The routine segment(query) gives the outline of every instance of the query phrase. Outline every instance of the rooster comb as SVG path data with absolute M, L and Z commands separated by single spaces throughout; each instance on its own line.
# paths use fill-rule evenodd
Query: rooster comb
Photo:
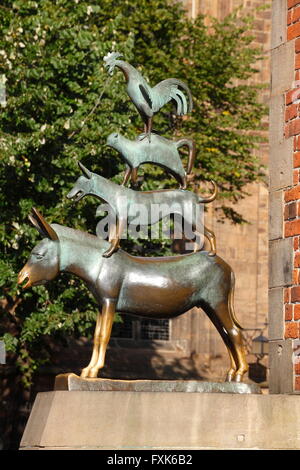
M 114 60 L 118 59 L 118 58 L 123 56 L 124 55 L 118 52 L 110 52 L 103 58 L 104 62 L 109 63 L 113 62 Z

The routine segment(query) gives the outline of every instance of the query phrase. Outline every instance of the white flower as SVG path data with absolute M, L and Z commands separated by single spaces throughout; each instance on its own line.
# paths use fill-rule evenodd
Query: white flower
M 64 126 L 64 130 L 65 128 L 66 130 L 70 129 L 70 120 L 67 120 L 64 124 L 63 128 Z
M 24 43 L 23 42 L 19 42 L 19 47 L 24 48 L 26 47 Z
M 47 127 L 47 124 L 43 124 L 40 129 L 41 132 L 44 132 Z
M 90 5 L 88 6 L 87 7 L 87 15 L 90 15 L 93 11 L 93 7 Z

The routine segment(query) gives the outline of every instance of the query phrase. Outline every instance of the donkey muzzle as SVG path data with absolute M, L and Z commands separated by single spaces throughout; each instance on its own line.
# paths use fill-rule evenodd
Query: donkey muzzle
M 31 286 L 30 276 L 28 271 L 24 268 L 19 272 L 17 282 L 18 285 L 21 285 L 22 288 L 25 289 Z M 25 282 L 27 279 L 27 281 L 24 285 L 24 280 Z

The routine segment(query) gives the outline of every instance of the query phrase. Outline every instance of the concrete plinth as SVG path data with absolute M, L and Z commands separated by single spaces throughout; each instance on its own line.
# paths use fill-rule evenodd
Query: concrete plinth
M 56 391 L 38 394 L 21 442 L 20 449 L 136 449 L 300 449 L 300 415 L 299 396 L 291 395 L 270 395 L 248 394 L 161 392 L 91 391 Z

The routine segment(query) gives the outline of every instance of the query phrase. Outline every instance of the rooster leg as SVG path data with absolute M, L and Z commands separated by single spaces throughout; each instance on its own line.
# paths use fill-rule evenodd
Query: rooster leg
M 143 137 L 138 140 L 144 140 L 147 136 L 150 144 L 151 142 L 151 135 L 153 119 L 151 116 L 150 118 L 148 118 L 144 125 L 144 133 Z

